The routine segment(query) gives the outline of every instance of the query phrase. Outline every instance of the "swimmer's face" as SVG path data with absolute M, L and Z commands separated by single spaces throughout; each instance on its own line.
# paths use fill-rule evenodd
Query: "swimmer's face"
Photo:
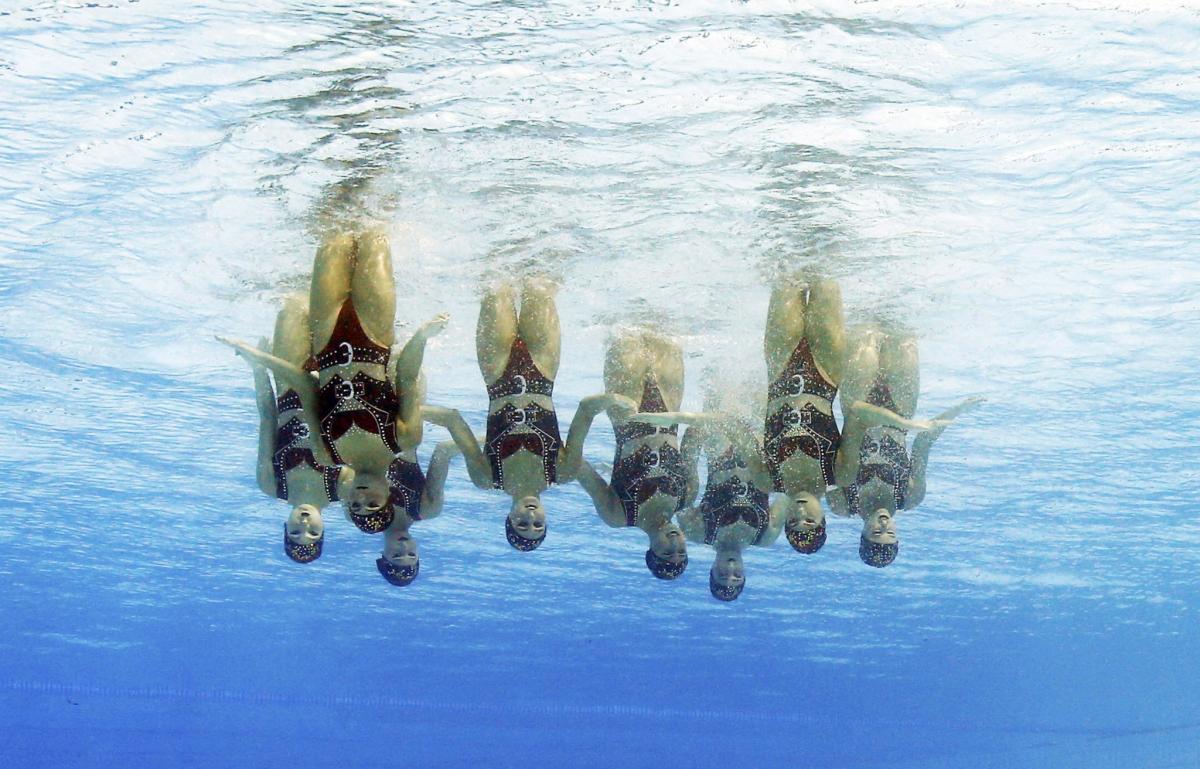
M 868 541 L 875 544 L 886 545 L 896 544 L 898 540 L 894 516 L 885 508 L 879 508 L 868 515 L 864 520 L 862 532 L 862 536 Z
M 383 557 L 393 565 L 399 568 L 414 568 L 420 559 L 416 540 L 412 538 L 406 529 L 395 528 L 386 532 L 383 553 Z
M 650 547 L 658 558 L 673 565 L 678 565 L 685 562 L 687 557 L 686 541 L 680 528 L 676 523 L 671 523 L 650 534 Z
M 817 497 L 808 493 L 801 493 L 791 497 L 792 509 L 786 524 L 787 530 L 796 530 L 806 532 L 814 532 L 825 523 L 825 513 Z
M 385 477 L 377 474 L 359 473 L 343 498 L 347 510 L 351 513 L 357 515 L 368 515 L 379 512 L 387 503 L 389 495 L 388 485 Z
M 513 528 L 518 535 L 526 539 L 535 540 L 541 539 L 546 534 L 546 513 L 541 501 L 537 496 L 528 496 L 514 499 L 512 507 L 508 516 Z
M 732 589 L 744 585 L 745 581 L 743 561 L 740 552 L 731 551 L 727 552 L 719 552 L 711 570 L 714 581 L 725 588 Z
M 312 505 L 304 504 L 293 508 L 287 520 L 286 527 L 286 533 L 289 540 L 296 545 L 310 545 L 320 540 L 324 530 L 323 521 L 320 511 Z

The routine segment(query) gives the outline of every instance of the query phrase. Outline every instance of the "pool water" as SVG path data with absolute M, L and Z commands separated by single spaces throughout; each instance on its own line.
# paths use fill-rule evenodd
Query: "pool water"
M 0 6 L 0 465 L 4 477 L 0 609 L 0 764 L 17 767 L 166 766 L 604 766 L 1189 768 L 1200 765 L 1197 478 L 1200 243 L 1200 12 L 1146 2 L 986 3 L 517 1 L 113 3 L 23 2 Z M 401 338 L 438 311 L 453 317 L 426 355 L 430 402 L 457 408 L 481 427 L 487 405 L 473 352 L 480 289 L 498 278 L 543 275 L 559 281 L 564 353 L 555 398 L 564 427 L 580 398 L 601 390 L 602 355 L 613 330 L 646 323 L 677 336 L 687 355 L 687 408 L 698 409 L 711 382 L 766 383 L 760 343 L 770 289 L 781 274 L 808 267 L 840 280 L 849 322 L 884 319 L 919 336 L 922 417 L 979 394 L 988 404 L 956 422 L 933 449 L 924 504 L 899 518 L 903 549 L 891 568 L 870 570 L 857 559 L 858 523 L 831 519 L 828 545 L 807 558 L 780 544 L 746 553 L 747 590 L 734 604 L 716 603 L 705 588 L 708 555 L 694 546 L 689 572 L 668 584 L 645 572 L 642 534 L 604 527 L 577 484 L 546 493 L 552 533 L 536 553 L 515 553 L 502 538 L 505 496 L 473 488 L 459 460 L 452 469 L 443 516 L 413 528 L 422 546 L 421 579 L 403 591 L 383 583 L 372 564 L 380 544 L 331 515 L 324 558 L 303 568 L 286 561 L 277 540 L 287 506 L 260 494 L 253 479 L 257 422 L 248 368 L 212 337 L 267 335 L 282 297 L 307 286 L 313 252 L 329 231 L 379 223 L 392 237 Z M 592 461 L 611 462 L 613 433 L 601 417 L 586 448 Z M 422 462 L 443 430 L 429 428 Z

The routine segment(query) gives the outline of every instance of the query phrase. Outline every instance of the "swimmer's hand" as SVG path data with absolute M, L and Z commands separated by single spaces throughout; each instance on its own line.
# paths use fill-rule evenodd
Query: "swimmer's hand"
M 638 409 L 638 404 L 626 396 L 618 394 L 608 394 L 609 403 L 607 407 L 611 418 L 621 421 L 627 420 L 637 413 Z
M 642 423 L 657 427 L 669 428 L 677 424 L 675 416 L 668 413 L 633 413 L 629 418 L 630 421 Z
M 438 335 L 447 327 L 451 316 L 447 313 L 440 313 L 430 320 L 421 325 L 417 330 L 416 334 L 428 339 Z
M 245 342 L 227 337 L 216 335 L 216 340 L 224 344 L 233 348 L 236 354 L 243 358 L 253 365 L 260 365 L 258 360 L 256 354 L 263 352 L 268 351 L 263 345 L 266 340 L 261 340 L 258 350 Z

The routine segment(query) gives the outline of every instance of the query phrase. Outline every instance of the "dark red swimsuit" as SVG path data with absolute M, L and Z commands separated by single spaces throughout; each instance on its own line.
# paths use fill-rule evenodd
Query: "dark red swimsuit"
M 283 500 L 289 500 L 287 472 L 303 465 L 321 476 L 327 500 L 331 502 L 338 500 L 337 485 L 340 474 L 340 467 L 323 465 L 317 462 L 311 446 L 312 436 L 307 424 L 298 416 L 294 416 L 277 429 L 272 465 L 276 482 L 276 497 Z M 293 390 L 288 390 L 277 400 L 277 414 L 300 410 L 301 406 L 299 395 Z
M 705 527 L 705 544 L 713 545 L 720 529 L 743 521 L 757 531 L 753 544 L 759 544 L 769 525 L 769 494 L 739 475 L 735 475 L 716 485 L 711 482 L 715 473 L 748 468 L 731 446 L 718 458 L 709 462 L 708 476 L 709 480 L 699 506 Z
M 871 479 L 878 479 L 893 489 L 894 511 L 904 509 L 911 470 L 911 464 L 906 445 L 906 432 L 895 427 L 871 428 L 864 437 L 860 450 L 860 465 L 855 481 L 844 489 L 849 512 L 854 515 L 862 516 L 861 490 Z M 882 379 L 878 377 L 867 397 L 867 402 L 895 413 L 896 405 L 889 389 Z
M 371 377 L 360 371 L 348 380 L 335 373 L 319 390 L 319 403 L 322 434 L 336 463 L 344 464 L 334 443 L 354 427 L 378 435 L 386 447 L 394 453 L 400 452 L 395 437 L 395 421 L 399 400 L 391 382 Z M 373 342 L 362 328 L 351 298 L 343 304 L 330 339 L 324 349 L 310 360 L 306 368 L 319 371 L 347 365 L 353 362 L 378 364 L 386 368 L 390 355 L 390 350 Z
M 643 423 L 629 421 L 615 429 L 617 447 L 611 477 L 610 486 L 621 502 L 625 513 L 627 526 L 637 526 L 638 507 L 658 493 L 677 498 L 673 512 L 682 509 L 686 494 L 686 476 L 683 460 L 677 445 L 665 443 L 656 448 L 643 445 L 627 456 L 621 457 L 626 442 L 657 434 L 678 435 L 677 425 L 667 428 L 656 427 Z M 638 410 L 643 413 L 662 413 L 667 411 L 661 392 L 651 374 L 645 378 L 643 395 Z
M 562 445 L 556 412 L 530 403 L 519 408 L 508 402 L 499 410 L 488 416 L 484 452 L 492 468 L 493 488 L 504 489 L 502 461 L 523 449 L 541 457 L 546 485 L 556 483 L 558 454 Z M 491 400 L 514 395 L 531 394 L 552 397 L 554 383 L 538 370 L 523 340 L 518 337 L 513 343 L 507 365 L 501 377 L 486 389 Z
M 834 485 L 834 468 L 837 451 L 840 445 L 840 433 L 832 413 L 832 402 L 838 388 L 822 376 L 816 364 L 807 339 L 801 339 L 785 368 L 769 388 L 768 395 L 770 401 L 787 397 L 796 397 L 806 394 L 829 401 L 829 414 L 817 409 L 810 401 L 797 410 L 791 403 L 785 403 L 767 417 L 764 430 L 764 451 L 766 460 L 773 477 L 775 491 L 783 491 L 780 468 L 798 449 L 820 463 L 826 486 Z

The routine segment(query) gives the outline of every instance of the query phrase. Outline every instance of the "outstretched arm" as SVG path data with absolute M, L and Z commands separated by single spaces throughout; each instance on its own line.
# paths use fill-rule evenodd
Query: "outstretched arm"
M 789 500 L 787 496 L 780 494 L 769 507 L 769 519 L 768 526 L 754 543 L 754 545 L 764 547 L 769 546 L 777 540 L 785 525 Z
M 455 442 L 451 440 L 442 442 L 437 445 L 431 457 L 426 474 L 426 480 L 420 506 L 421 518 L 427 520 L 437 516 L 442 510 L 444 499 L 444 486 L 448 475 L 449 463 L 460 451 Z
M 908 431 L 924 432 L 932 428 L 930 423 L 910 420 L 900 416 L 889 410 L 861 401 L 855 401 L 846 409 L 847 417 L 843 426 L 842 436 L 835 463 L 835 479 L 838 486 L 845 487 L 853 483 L 856 478 L 860 467 L 861 447 L 868 429 L 877 426 L 889 426 Z
M 470 479 L 478 488 L 489 489 L 493 487 L 493 482 L 491 466 L 481 448 L 478 440 L 457 410 L 441 407 L 423 406 L 421 412 L 425 420 L 445 428 L 450 432 L 451 437 L 463 455 Z
M 953 419 L 975 408 L 985 401 L 982 397 L 972 397 L 936 416 L 931 422 L 932 429 L 917 436 L 913 443 L 909 482 L 905 498 L 905 510 L 918 506 L 923 500 L 926 492 L 926 472 L 931 448 Z
M 626 525 L 626 518 L 624 508 L 616 494 L 609 485 L 586 460 L 582 460 L 575 477 L 591 498 L 595 509 L 600 518 L 610 527 L 622 527 Z
M 583 463 L 583 446 L 593 421 L 600 412 L 609 408 L 631 412 L 636 412 L 637 406 L 632 400 L 619 394 L 606 393 L 586 397 L 581 400 L 569 428 L 566 442 L 560 450 L 558 469 L 558 479 L 560 483 L 568 482 L 576 477 Z
M 398 444 L 407 447 L 417 447 L 424 437 L 419 388 L 419 381 L 427 341 L 444 330 L 449 320 L 449 314 L 442 313 L 425 323 L 417 329 L 398 355 L 396 360 L 395 389 L 401 402 L 395 425 L 395 436 Z
M 294 364 L 241 341 L 218 336 L 217 340 L 233 348 L 235 352 L 257 370 L 262 367 L 268 368 L 275 374 L 277 381 L 296 392 L 300 396 L 302 416 L 314 439 L 310 441 L 315 458 L 320 464 L 332 464 L 332 458 L 323 440 L 317 438 L 320 434 L 319 411 L 317 381 L 315 377 Z
M 257 482 L 260 489 L 273 498 L 276 494 L 276 486 L 274 474 L 273 459 L 276 435 L 278 431 L 276 397 L 267 371 L 255 365 L 252 369 L 255 383 L 256 401 L 260 419 L 257 466 Z M 260 345 L 267 342 L 263 340 Z

